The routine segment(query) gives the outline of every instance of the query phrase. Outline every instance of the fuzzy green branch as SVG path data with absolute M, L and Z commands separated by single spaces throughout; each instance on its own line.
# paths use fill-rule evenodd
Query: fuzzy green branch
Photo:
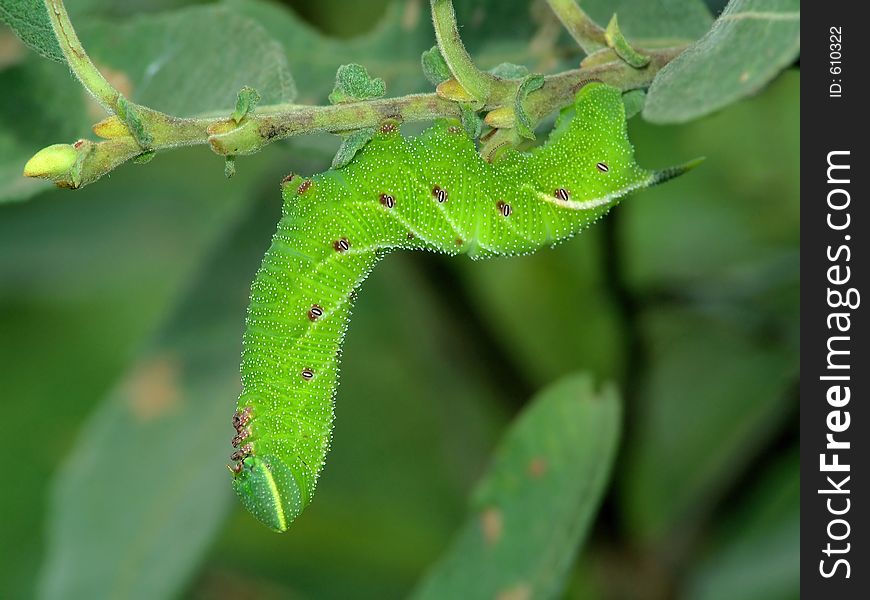
M 462 104 L 440 93 L 416 94 L 395 98 L 377 99 L 323 106 L 306 106 L 286 104 L 253 108 L 224 117 L 178 118 L 129 102 L 105 80 L 88 57 L 72 27 L 61 0 L 45 0 L 62 49 L 77 77 L 114 115 L 94 125 L 94 132 L 105 141 L 80 140 L 73 144 L 55 144 L 40 151 L 25 165 L 24 175 L 51 180 L 61 187 L 78 188 L 93 182 L 130 159 L 150 157 L 154 151 L 184 146 L 209 144 L 214 152 L 225 157 L 255 153 L 272 142 L 294 136 L 320 132 L 338 133 L 379 126 L 387 118 L 404 122 L 429 121 L 442 117 L 462 117 Z M 658 71 L 686 47 L 680 46 L 649 51 L 650 62 L 644 68 L 634 68 L 618 58 L 544 77 L 542 86 L 527 94 L 523 102 L 526 127 L 531 127 L 548 114 L 570 103 L 579 88 L 588 80 L 599 80 L 625 91 L 649 86 Z M 465 88 L 470 73 L 480 74 L 459 40 L 452 4 L 449 0 L 432 0 L 433 16 L 440 43 L 446 30 L 451 41 L 441 45 L 441 50 L 452 56 L 448 63 L 457 80 L 448 80 Z M 518 90 L 524 81 L 517 79 L 503 79 L 484 72 L 476 81 L 488 81 L 488 87 L 475 108 L 486 111 L 495 111 L 514 106 Z M 499 143 L 516 137 L 512 132 L 495 135 Z M 507 122 L 495 127 L 511 128 L 513 124 Z
M 94 96 L 106 110 L 120 117 L 141 151 L 151 149 L 152 145 L 152 130 L 176 123 L 174 118 L 158 111 L 130 102 L 106 79 L 93 63 L 82 45 L 68 16 L 63 0 L 43 0 L 56 38 L 70 68 L 86 90 Z
M 605 31 L 605 36 L 609 47 L 613 49 L 617 55 L 633 67 L 640 68 L 645 67 L 649 60 L 648 56 L 638 51 L 626 40 L 619 27 L 617 15 L 614 13 Z
M 216 153 L 222 155 L 240 155 L 256 153 L 271 142 L 297 135 L 324 132 L 344 132 L 378 125 L 387 119 L 396 119 L 407 122 L 432 120 L 441 117 L 460 117 L 459 104 L 443 99 L 436 94 L 414 94 L 402 97 L 323 106 L 305 106 L 296 108 L 288 112 L 259 112 L 252 115 L 239 126 L 227 119 L 214 120 L 207 128 L 207 141 Z
M 587 55 L 608 46 L 604 29 L 594 22 L 580 7 L 577 0 L 547 0 L 549 6 L 566 29 Z
M 461 117 L 460 104 L 431 93 L 328 106 L 281 105 L 260 107 L 237 124 L 232 117 L 182 119 L 166 115 L 151 125 L 151 149 L 160 150 L 181 146 L 209 144 L 216 153 L 223 156 L 255 153 L 270 143 L 289 137 L 319 132 L 337 132 L 377 126 L 386 119 L 394 118 L 404 122 L 427 121 L 442 117 Z M 76 188 L 92 183 L 118 166 L 144 152 L 117 116 L 112 116 L 94 126 L 96 134 L 110 139 L 100 142 L 80 141 L 72 145 L 58 144 L 40 151 L 25 166 L 24 175 L 49 179 L 61 187 Z M 644 69 L 636 69 L 619 59 L 587 68 L 574 69 L 545 77 L 543 87 L 529 94 L 525 104 L 527 113 L 533 122 L 570 103 L 579 88 L 587 81 L 600 80 L 625 91 L 648 86 L 658 71 L 685 48 L 675 47 L 650 52 L 650 62 Z M 506 86 L 504 90 L 492 94 L 482 109 L 490 110 L 513 103 L 517 88 Z
M 394 118 L 403 122 L 428 121 L 441 117 L 461 117 L 460 103 L 445 100 L 437 94 L 415 94 L 402 97 L 338 105 L 299 107 L 287 112 L 259 113 L 253 115 L 238 127 L 229 119 L 214 120 L 208 127 L 208 142 L 216 153 L 223 155 L 249 154 L 257 152 L 269 143 L 292 136 L 318 132 L 337 132 L 377 126 L 386 119 Z M 632 67 L 620 59 L 586 68 L 575 69 L 544 77 L 542 86 L 529 94 L 524 104 L 529 117 L 534 123 L 556 110 L 571 103 L 578 89 L 589 80 L 597 80 L 626 91 L 648 86 L 658 71 L 683 50 L 683 46 L 657 50 L 650 53 L 650 62 L 642 70 Z M 482 110 L 494 110 L 513 103 L 522 80 L 502 80 L 506 85 L 493 89 L 488 101 L 483 105 Z
M 56 38 L 70 68 L 85 88 L 89 92 L 109 111 L 117 113 L 119 109 L 118 103 L 122 95 L 109 83 L 92 62 L 80 42 L 70 20 L 62 0 L 43 0 Z
M 451 72 L 456 80 L 473 99 L 479 102 L 486 102 L 489 98 L 493 85 L 497 78 L 490 74 L 480 70 L 475 64 L 461 41 L 452 0 L 431 0 L 431 11 L 437 44 Z

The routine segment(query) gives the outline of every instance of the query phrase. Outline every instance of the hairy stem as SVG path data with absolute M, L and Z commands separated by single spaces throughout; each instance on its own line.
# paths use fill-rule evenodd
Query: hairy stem
M 237 127 L 230 119 L 215 120 L 207 128 L 207 141 L 215 152 L 222 155 L 247 154 L 255 153 L 271 142 L 296 135 L 323 132 L 339 132 L 376 126 L 387 119 L 393 118 L 404 122 L 425 121 L 441 117 L 460 117 L 459 104 L 444 99 L 433 93 L 429 94 L 414 94 L 401 97 L 325 106 L 302 106 L 289 111 L 269 112 L 269 107 L 265 107 L 249 117 L 243 124 Z
M 587 55 L 608 46 L 605 35 L 605 30 L 595 23 L 580 7 L 577 0 L 547 0 L 550 7 L 566 29 Z
M 105 78 L 99 71 L 88 56 L 80 42 L 70 20 L 62 0 L 44 0 L 51 24 L 60 47 L 71 69 L 85 88 L 89 92 L 108 110 L 114 113 L 118 113 L 118 102 L 121 95 Z
M 436 38 L 438 46 L 452 74 L 462 87 L 476 100 L 480 102 L 486 102 L 489 97 L 495 77 L 478 69 L 462 43 L 459 33 L 454 8 L 451 0 L 431 0 L 431 11 Z
M 25 166 L 24 175 L 52 180 L 60 187 L 77 188 L 93 182 L 122 164 L 146 152 L 183 146 L 209 144 L 215 153 L 225 156 L 255 153 L 270 143 L 287 137 L 319 132 L 342 132 L 378 125 L 388 118 L 404 122 L 427 121 L 442 117 L 460 117 L 460 104 L 433 93 L 321 106 L 286 104 L 260 107 L 236 120 L 231 116 L 180 118 L 129 102 L 101 75 L 80 44 L 61 0 L 45 0 L 58 40 L 71 68 L 84 86 L 114 114 L 94 126 L 94 132 L 106 140 L 98 142 L 81 140 L 73 144 L 56 144 L 39 151 Z M 547 76 L 542 86 L 529 94 L 523 103 L 532 124 L 571 102 L 578 89 L 588 80 L 599 80 L 625 91 L 648 86 L 658 71 L 685 48 L 681 46 L 649 51 L 649 65 L 635 69 L 614 55 L 612 60 Z M 478 99 L 481 111 L 513 105 L 521 79 L 500 79 L 477 69 L 459 39 L 452 3 L 448 0 L 431 0 L 436 33 L 441 50 L 458 82 Z M 551 5 L 563 5 L 562 0 L 552 0 Z

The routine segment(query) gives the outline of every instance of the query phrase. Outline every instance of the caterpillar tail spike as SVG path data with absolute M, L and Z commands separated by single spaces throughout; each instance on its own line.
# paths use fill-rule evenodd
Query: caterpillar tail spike
M 246 508 L 259 520 L 275 531 L 284 531 L 311 500 L 330 445 L 340 350 L 356 291 L 378 261 L 392 250 L 421 250 L 481 258 L 529 253 L 569 238 L 601 218 L 628 193 L 671 179 L 697 165 L 697 160 L 659 172 L 638 167 L 627 135 L 624 108 L 619 90 L 594 81 L 577 91 L 572 119 L 552 132 L 547 142 L 527 153 L 508 148 L 494 165 L 485 161 L 458 121 L 439 121 L 415 138 L 403 138 L 396 124 L 385 123 L 347 165 L 306 178 L 297 176 L 283 185 L 284 206 L 277 230 L 252 285 L 244 337 L 241 370 L 243 388 L 233 420 L 232 485 Z
M 706 160 L 706 157 L 698 157 L 682 164 L 660 170 L 654 172 L 649 185 L 651 186 L 660 184 L 684 174 L 692 170 L 697 167 Z

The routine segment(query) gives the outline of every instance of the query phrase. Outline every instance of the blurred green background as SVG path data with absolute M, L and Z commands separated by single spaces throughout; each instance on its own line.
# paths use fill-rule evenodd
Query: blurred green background
M 635 116 L 629 128 L 641 165 L 658 168 L 703 155 L 708 161 L 687 176 L 629 198 L 597 226 L 563 246 L 521 258 L 478 262 L 418 254 L 393 255 L 378 266 L 360 294 L 345 347 L 333 446 L 315 499 L 286 535 L 275 535 L 256 523 L 235 501 L 225 472 L 238 379 L 238 360 L 248 286 L 280 214 L 279 180 L 289 171 L 313 173 L 327 168 L 339 141 L 326 136 L 295 139 L 237 161 L 238 175 L 226 181 L 221 160 L 203 147 L 163 153 L 146 166 L 126 165 L 83 191 L 58 191 L 18 176 L 26 159 L 43 145 L 84 137 L 100 115 L 62 65 L 38 58 L 0 27 L 0 213 L 0 393 L 6 433 L 6 467 L 0 503 L 0 598 L 102 598 L 392 598 L 406 596 L 447 549 L 466 517 L 468 498 L 507 427 L 534 394 L 562 376 L 583 370 L 597 382 L 613 381 L 622 398 L 622 435 L 603 502 L 561 595 L 567 598 L 796 598 L 799 594 L 798 407 L 799 299 L 799 69 L 789 67 L 756 95 L 684 125 L 655 126 Z M 324 102 L 339 64 L 357 61 L 387 81 L 390 96 L 431 89 L 419 67 L 419 54 L 434 43 L 425 1 L 190 2 L 175 0 L 69 2 L 81 39 L 101 68 L 140 102 L 181 115 L 227 108 L 242 84 L 255 85 L 269 101 Z M 540 2 L 456 0 L 464 40 L 483 67 L 509 60 L 546 73 L 574 65 L 583 57 Z M 618 5 L 625 32 L 649 37 L 649 14 L 631 15 L 640 2 L 588 2 L 599 23 Z M 698 38 L 710 23 L 703 3 L 674 2 L 676 34 Z

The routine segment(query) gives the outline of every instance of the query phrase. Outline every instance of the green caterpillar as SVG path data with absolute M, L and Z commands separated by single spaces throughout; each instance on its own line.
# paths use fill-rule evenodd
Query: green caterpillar
M 634 162 L 620 91 L 595 81 L 584 86 L 577 94 L 572 119 L 557 126 L 547 143 L 527 153 L 510 150 L 499 162 L 490 165 L 481 158 L 472 139 L 454 122 L 438 122 L 415 139 L 402 138 L 395 123 L 387 122 L 347 166 L 304 179 L 292 178 L 284 184 L 284 213 L 252 286 L 241 368 L 243 388 L 234 417 L 233 487 L 251 514 L 275 531 L 284 531 L 311 499 L 330 444 L 340 353 L 354 293 L 381 257 L 394 250 L 426 250 L 475 258 L 524 254 L 569 238 L 601 217 L 627 193 L 665 181 L 690 169 L 694 162 L 662 171 L 645 171 Z

